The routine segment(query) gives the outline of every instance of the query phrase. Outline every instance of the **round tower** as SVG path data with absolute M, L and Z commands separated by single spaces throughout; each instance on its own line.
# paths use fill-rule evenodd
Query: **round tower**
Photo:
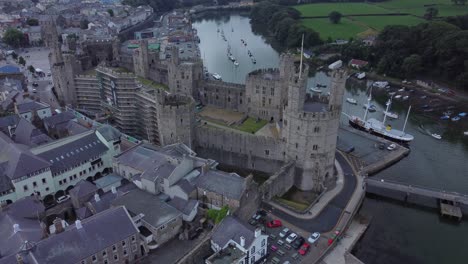
M 170 94 L 164 91 L 158 91 L 157 100 L 157 115 L 160 140 L 160 144 L 163 146 L 180 142 L 185 144 L 191 148 L 194 144 L 194 137 L 195 115 L 194 111 L 195 107 L 195 102 L 192 97 L 178 94 Z

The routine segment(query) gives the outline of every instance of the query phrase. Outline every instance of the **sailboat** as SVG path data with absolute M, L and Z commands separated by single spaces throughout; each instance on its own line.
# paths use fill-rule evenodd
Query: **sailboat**
M 356 116 L 349 116 L 349 124 L 353 127 L 386 139 L 397 142 L 407 143 L 411 142 L 414 138 L 414 136 L 404 132 L 405 130 L 411 109 L 411 106 L 410 106 L 404 123 L 403 130 L 398 130 L 391 127 L 391 125 L 385 125 L 387 115 L 384 115 L 383 121 L 380 121 L 374 118 L 367 119 L 367 115 L 369 110 L 370 109 L 366 108 L 364 116 L 362 119 Z M 370 105 L 371 99 L 371 94 L 370 92 L 367 105 Z M 386 112 L 389 112 L 390 103 L 387 104 Z
M 396 119 L 400 116 L 397 113 L 385 110 L 384 112 L 383 110 L 383 114 L 386 116 L 390 118 Z M 386 105 L 389 107 L 390 107 L 391 103 L 391 98 L 387 101 Z

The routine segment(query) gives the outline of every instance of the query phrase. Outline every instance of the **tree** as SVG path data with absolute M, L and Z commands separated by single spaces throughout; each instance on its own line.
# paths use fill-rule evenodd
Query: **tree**
M 431 20 L 437 17 L 438 13 L 438 9 L 434 7 L 429 7 L 428 9 L 427 7 L 425 14 L 424 13 L 424 18 L 428 20 Z
M 32 18 L 28 18 L 26 22 L 29 26 L 37 26 L 39 25 L 39 21 L 36 19 Z
M 13 59 L 16 60 L 18 59 L 18 55 L 14 52 L 11 54 Z
M 114 11 L 111 9 L 107 9 L 107 11 L 111 17 L 114 17 Z
M 24 66 L 25 66 L 26 62 L 24 58 L 21 56 L 20 55 L 18 62 L 20 64 Z
M 13 28 L 8 28 L 5 32 L 3 38 L 3 40 L 5 43 L 14 47 L 18 47 L 24 43 L 25 38 L 23 33 L 17 29 Z
M 467 0 L 452 0 L 452 2 L 456 5 L 465 5 L 467 2 Z
M 329 20 L 334 24 L 336 24 L 340 22 L 342 15 L 342 14 L 336 11 L 333 11 L 329 13 Z
M 414 77 L 415 75 L 416 74 L 421 72 L 423 68 L 422 65 L 422 60 L 420 55 L 416 54 L 412 54 L 412 55 L 404 59 L 402 65 L 402 69 L 404 73 L 407 78 Z
M 34 66 L 30 65 L 29 64 L 28 69 L 31 73 L 35 73 L 35 69 Z
M 83 18 L 80 22 L 80 28 L 83 29 L 88 29 L 88 27 L 89 21 L 85 18 L 84 20 Z

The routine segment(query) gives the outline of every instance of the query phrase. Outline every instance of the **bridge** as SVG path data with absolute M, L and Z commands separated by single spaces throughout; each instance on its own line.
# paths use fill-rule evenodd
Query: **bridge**
M 390 181 L 381 179 L 376 179 L 366 178 L 365 183 L 368 186 L 377 187 L 390 190 L 397 191 L 404 193 L 408 195 L 414 194 L 431 198 L 450 201 L 459 204 L 468 205 L 468 195 L 455 192 L 452 192 L 438 189 L 419 186 L 402 183 L 394 181 Z

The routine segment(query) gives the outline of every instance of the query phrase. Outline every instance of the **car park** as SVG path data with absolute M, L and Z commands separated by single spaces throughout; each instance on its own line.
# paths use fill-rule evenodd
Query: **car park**
M 302 237 L 299 236 L 293 241 L 292 246 L 294 249 L 299 249 L 303 244 L 305 241 L 306 240 Z
M 274 245 L 273 245 L 269 248 L 274 252 L 278 250 L 278 247 Z
M 39 86 L 38 85 L 38 83 L 37 82 L 33 82 L 32 86 L 33 85 L 35 87 Z
M 278 245 L 282 246 L 284 243 L 284 241 L 282 240 L 278 240 L 277 243 Z
M 289 233 L 290 232 L 289 228 L 284 228 L 279 234 L 280 237 L 282 238 L 286 237 Z
M 310 245 L 308 243 L 304 243 L 300 248 L 298 252 L 300 255 L 304 255 L 307 254 L 308 250 L 310 249 Z
M 315 232 L 311 234 L 308 239 L 308 242 L 312 244 L 316 242 L 320 237 L 320 233 L 319 232 Z
M 282 222 L 279 220 L 271 220 L 273 221 L 269 221 L 267 224 L 267 227 L 270 228 L 275 228 L 280 227 L 282 226 Z
M 292 233 L 286 238 L 286 242 L 291 243 L 297 238 L 297 234 L 293 233 Z

